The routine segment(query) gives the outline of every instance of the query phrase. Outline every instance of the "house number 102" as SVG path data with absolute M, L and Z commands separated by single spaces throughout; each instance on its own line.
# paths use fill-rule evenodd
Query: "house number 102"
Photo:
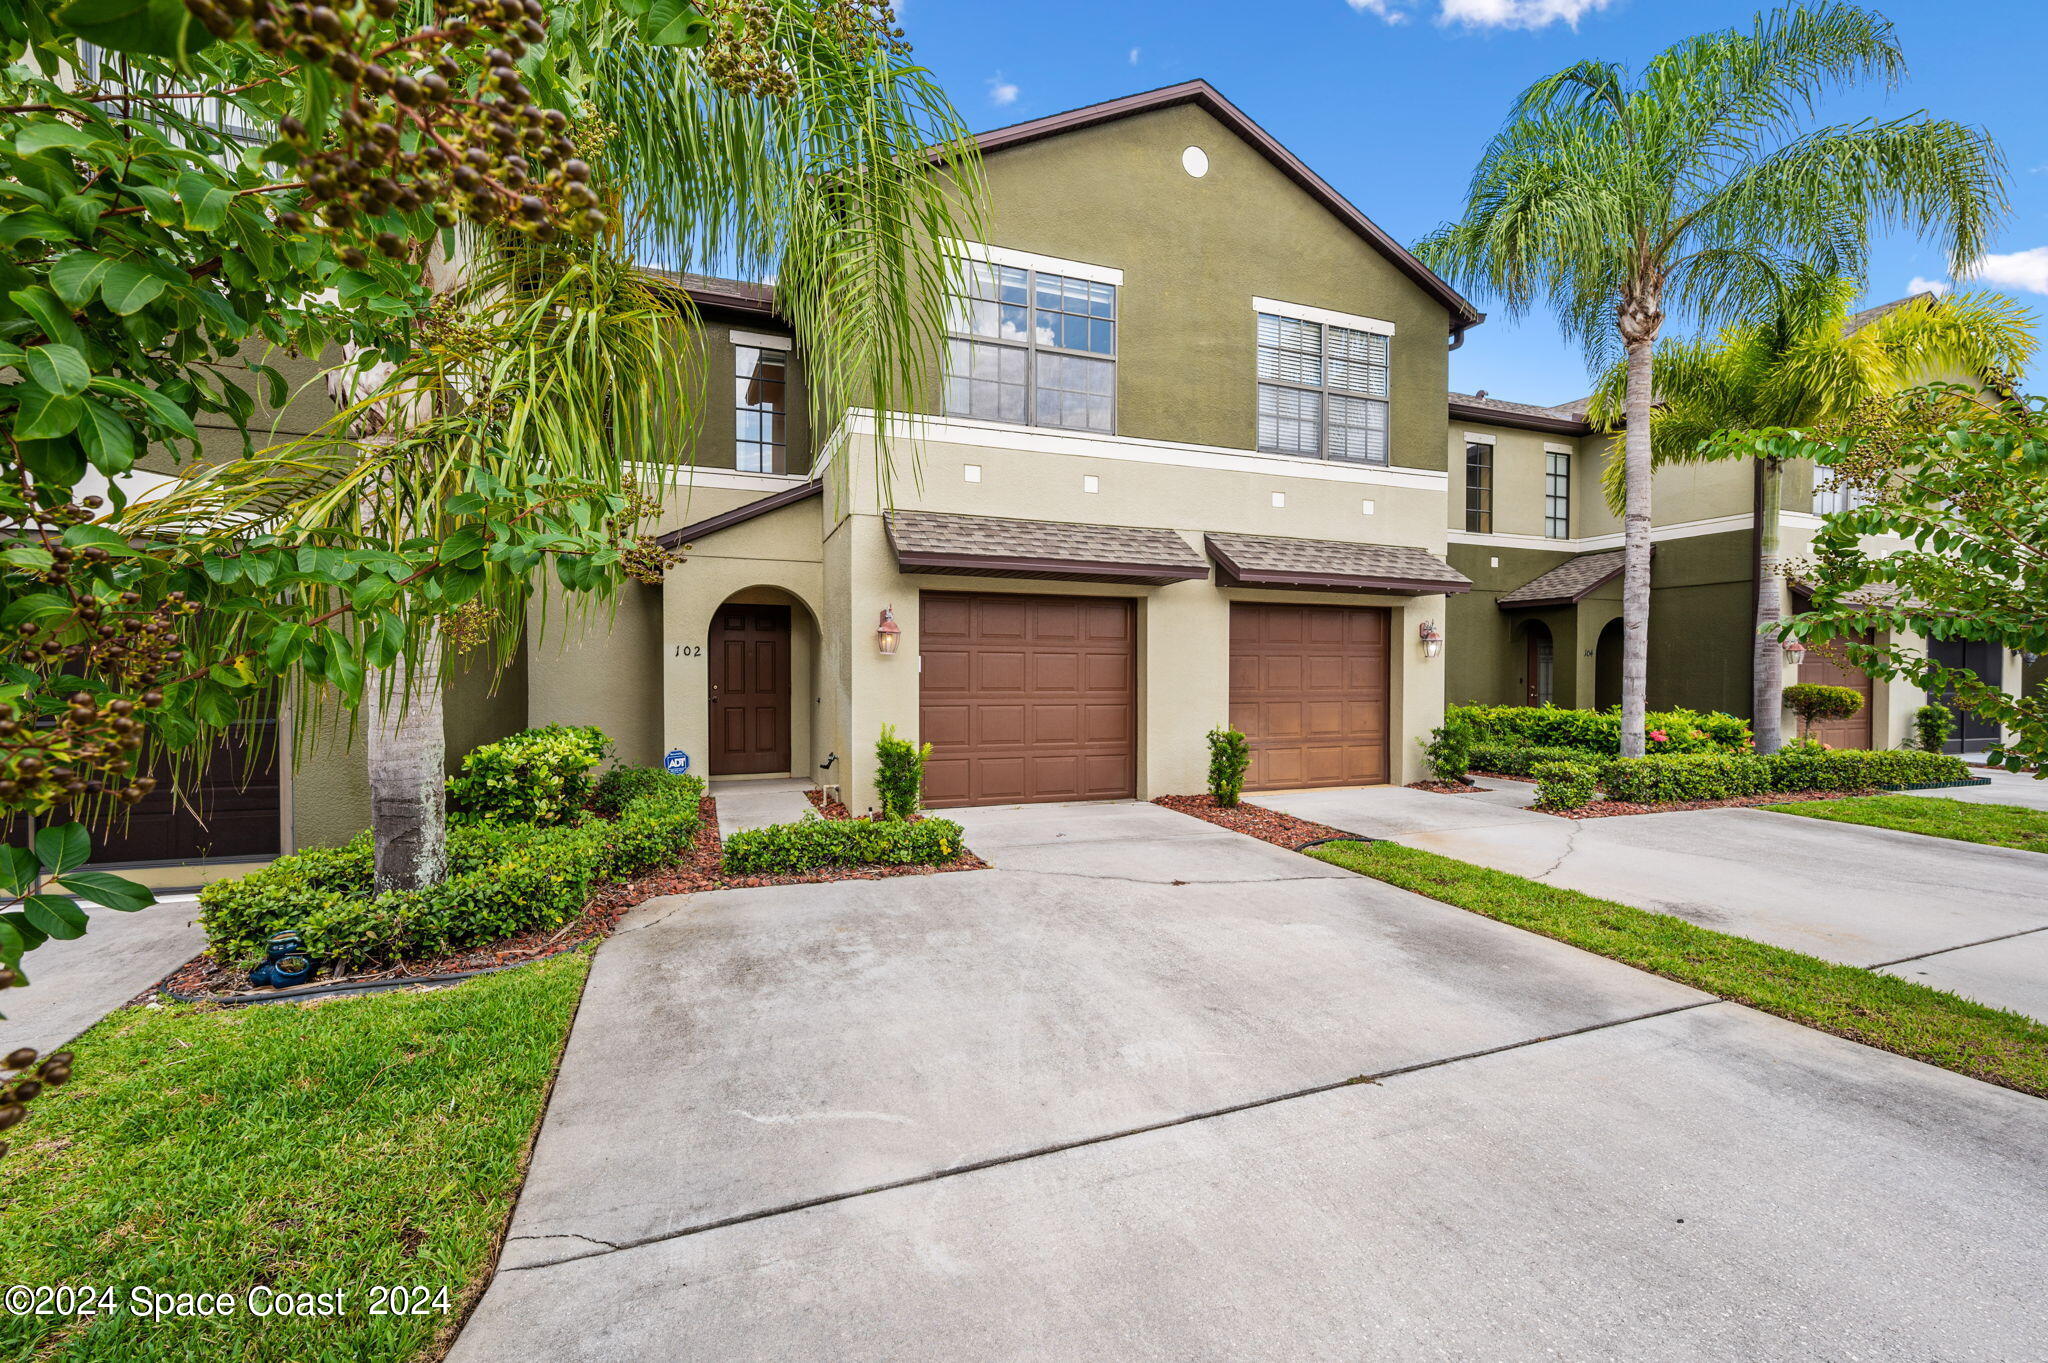
M 686 644 L 675 645 L 675 657 L 697 657 L 702 656 L 704 648 L 700 645 Z

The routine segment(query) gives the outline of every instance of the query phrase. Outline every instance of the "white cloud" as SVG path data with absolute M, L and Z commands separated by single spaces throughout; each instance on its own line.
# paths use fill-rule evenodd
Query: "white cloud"
M 1582 16 L 1607 9 L 1616 0 L 1436 0 L 1436 23 L 1471 28 L 1539 29 L 1560 22 L 1575 28 Z M 1426 0 L 1346 0 L 1355 11 L 1377 15 L 1392 25 L 1404 22 L 1417 10 L 1426 7 Z
M 1009 106 L 1016 102 L 1020 94 L 1020 89 L 1017 84 L 1005 80 L 1000 72 L 987 80 L 989 101 L 999 107 Z
M 1128 63 L 1132 66 L 1138 66 L 1140 59 L 1140 48 L 1135 46 L 1129 49 L 1128 58 Z
M 1954 287 L 1950 282 L 1943 280 L 1934 280 L 1916 276 L 1912 279 L 1907 287 L 1908 294 L 1932 293 L 1938 296 L 1945 294 Z
M 1967 278 L 2009 288 L 2048 295 L 2048 245 L 2010 254 L 1989 254 L 1980 259 L 1966 274 Z

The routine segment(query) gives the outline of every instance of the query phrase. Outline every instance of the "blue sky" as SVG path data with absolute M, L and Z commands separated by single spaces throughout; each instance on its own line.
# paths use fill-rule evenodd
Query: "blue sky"
M 980 0 L 899 0 L 899 12 L 919 59 L 938 75 L 972 128 L 983 130 L 1195 77 L 1206 78 L 1391 233 L 1409 243 L 1458 210 L 1472 165 L 1516 93 L 1536 79 L 1584 56 L 1638 63 L 1689 32 L 1745 24 L 1760 5 L 1716 0 L 1268 0 L 1264 7 L 1211 0 L 1043 0 L 1023 8 Z M 1895 0 L 1877 6 L 1895 21 L 1912 71 L 1908 82 L 1890 94 L 1869 86 L 1831 103 L 1825 118 L 1897 117 L 1920 110 L 1986 127 L 2009 160 L 2013 211 L 1981 278 L 2048 316 L 2048 95 L 2037 81 L 2048 65 L 2048 6 L 2041 0 Z M 1540 312 L 1512 324 L 1482 297 L 1493 316 L 1452 358 L 1452 386 L 1546 405 L 1581 395 L 1588 387 L 1584 362 Z M 1941 252 L 1908 238 L 1893 238 L 1876 249 L 1868 297 L 1876 302 L 1903 295 L 1916 280 L 1949 281 Z M 2036 360 L 2035 386 L 2048 377 L 2048 362 Z

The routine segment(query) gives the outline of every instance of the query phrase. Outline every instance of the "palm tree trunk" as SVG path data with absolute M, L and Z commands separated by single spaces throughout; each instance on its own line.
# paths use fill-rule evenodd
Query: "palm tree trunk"
M 1625 758 L 1644 755 L 1647 706 L 1647 649 L 1651 594 L 1652 445 L 1651 420 L 1653 385 L 1652 358 L 1661 316 L 1655 301 L 1629 301 L 1622 309 L 1622 330 L 1627 348 L 1624 448 L 1625 475 L 1622 682 L 1620 752 Z
M 375 856 L 375 890 L 419 889 L 439 882 L 447 872 L 445 788 L 446 784 L 441 643 L 436 639 L 415 659 L 394 664 L 387 693 L 373 677 L 366 686 L 364 700 Z
M 1753 730 L 1757 753 L 1774 753 L 1783 746 L 1782 723 L 1784 675 L 1784 656 L 1775 628 L 1782 616 L 1781 514 L 1783 495 L 1783 461 L 1775 458 L 1762 460 L 1762 493 L 1757 513 L 1759 547 L 1756 614 L 1756 636 L 1753 642 Z

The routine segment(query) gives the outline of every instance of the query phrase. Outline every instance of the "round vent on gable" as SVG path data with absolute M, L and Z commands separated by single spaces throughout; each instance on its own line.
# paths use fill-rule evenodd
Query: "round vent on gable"
M 1181 161 L 1184 169 L 1191 177 L 1198 178 L 1205 176 L 1209 168 L 1209 159 L 1205 151 L 1198 146 L 1189 146 L 1182 153 Z

